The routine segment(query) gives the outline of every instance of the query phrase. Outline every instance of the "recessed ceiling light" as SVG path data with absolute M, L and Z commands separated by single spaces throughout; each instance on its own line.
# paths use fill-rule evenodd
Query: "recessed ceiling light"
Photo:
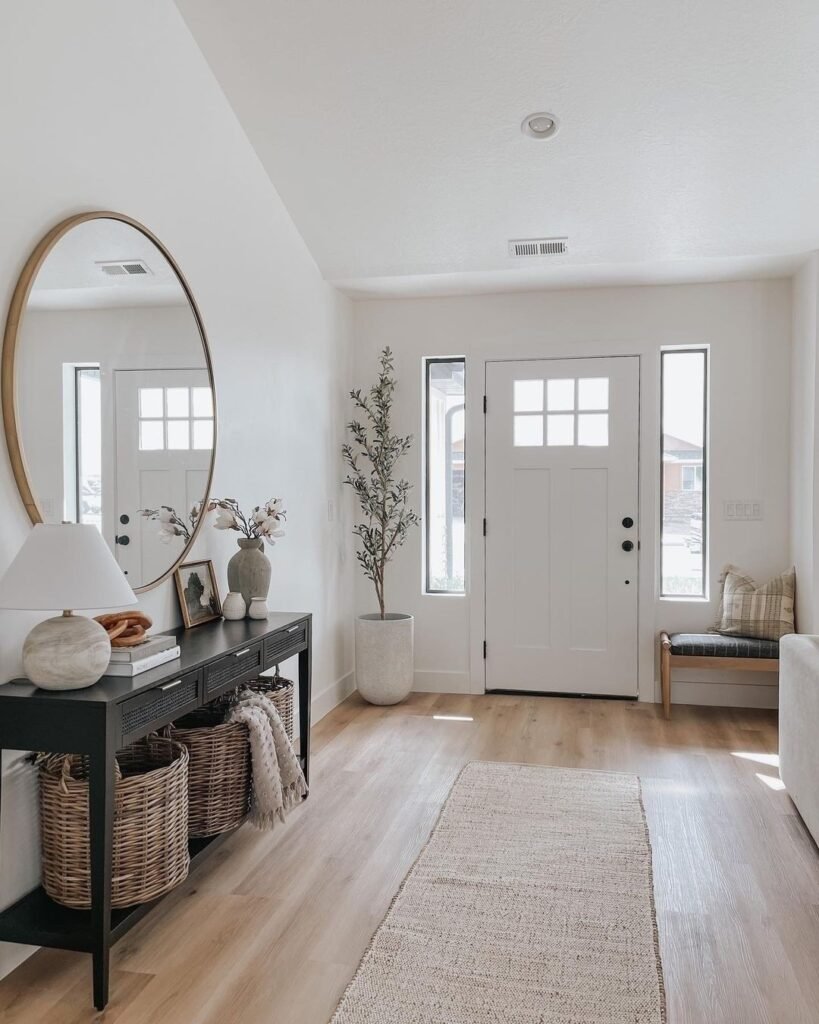
M 559 126 L 559 122 L 555 115 L 544 112 L 538 112 L 527 116 L 523 121 L 521 125 L 521 129 L 523 133 L 533 138 L 540 139 L 547 139 L 552 137 L 557 133 Z

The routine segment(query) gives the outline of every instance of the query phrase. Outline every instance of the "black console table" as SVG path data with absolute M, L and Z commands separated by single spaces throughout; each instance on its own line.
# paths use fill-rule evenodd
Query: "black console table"
M 0 940 L 92 953 L 94 1006 L 101 1011 L 108 1001 L 110 947 L 156 904 L 159 900 L 123 909 L 111 909 L 112 837 L 116 750 L 209 702 L 226 691 L 293 656 L 298 655 L 299 754 L 305 774 L 309 779 L 311 683 L 311 616 L 307 614 L 271 613 L 267 620 L 215 621 L 190 630 L 176 630 L 181 653 L 180 658 L 135 677 L 106 676 L 89 688 L 63 692 L 40 690 L 24 679 L 0 686 L 0 748 L 85 754 L 89 756 L 91 910 L 73 910 L 54 903 L 40 886 L 0 913 Z M 191 866 L 231 834 L 225 833 L 214 838 L 190 840 Z

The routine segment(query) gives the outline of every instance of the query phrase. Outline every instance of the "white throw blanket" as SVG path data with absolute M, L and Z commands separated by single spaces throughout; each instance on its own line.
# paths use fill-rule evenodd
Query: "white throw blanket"
M 304 775 L 279 713 L 270 701 L 248 690 L 240 692 L 240 702 L 231 713 L 229 721 L 243 723 L 248 727 L 252 762 L 252 800 L 249 820 L 260 829 L 273 829 L 277 818 L 284 823 L 288 811 L 307 795 L 308 789 Z

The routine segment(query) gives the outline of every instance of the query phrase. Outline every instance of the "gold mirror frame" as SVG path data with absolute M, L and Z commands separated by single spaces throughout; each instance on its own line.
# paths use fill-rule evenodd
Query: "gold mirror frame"
M 218 433 L 218 415 L 215 383 L 210 349 L 201 315 L 191 290 L 176 261 L 160 240 L 144 225 L 126 215 L 110 211 L 94 211 L 68 217 L 50 230 L 35 247 L 24 266 L 14 290 L 5 326 L 0 367 L 0 390 L 4 430 L 12 470 L 22 501 L 33 525 L 43 522 L 43 516 L 32 491 L 19 432 L 16 379 L 16 357 L 19 329 L 34 281 L 42 265 L 58 241 L 73 228 L 83 223 L 100 219 L 116 220 L 135 228 L 152 242 L 171 266 L 186 296 L 200 336 L 213 395 L 214 425 L 213 449 L 202 507 L 210 498 L 216 454 Z M 138 594 L 151 590 L 170 578 L 191 549 L 205 521 L 206 515 L 200 515 L 190 539 L 169 569 L 159 578 L 133 590 Z

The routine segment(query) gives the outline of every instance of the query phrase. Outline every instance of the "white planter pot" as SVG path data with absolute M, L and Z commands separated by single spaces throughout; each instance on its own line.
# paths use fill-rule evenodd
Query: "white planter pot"
M 356 674 L 357 688 L 364 699 L 375 705 L 391 705 L 403 701 L 412 690 L 414 666 L 413 652 L 414 620 L 413 615 L 399 614 L 389 614 L 383 621 L 377 613 L 359 616 L 356 621 Z

